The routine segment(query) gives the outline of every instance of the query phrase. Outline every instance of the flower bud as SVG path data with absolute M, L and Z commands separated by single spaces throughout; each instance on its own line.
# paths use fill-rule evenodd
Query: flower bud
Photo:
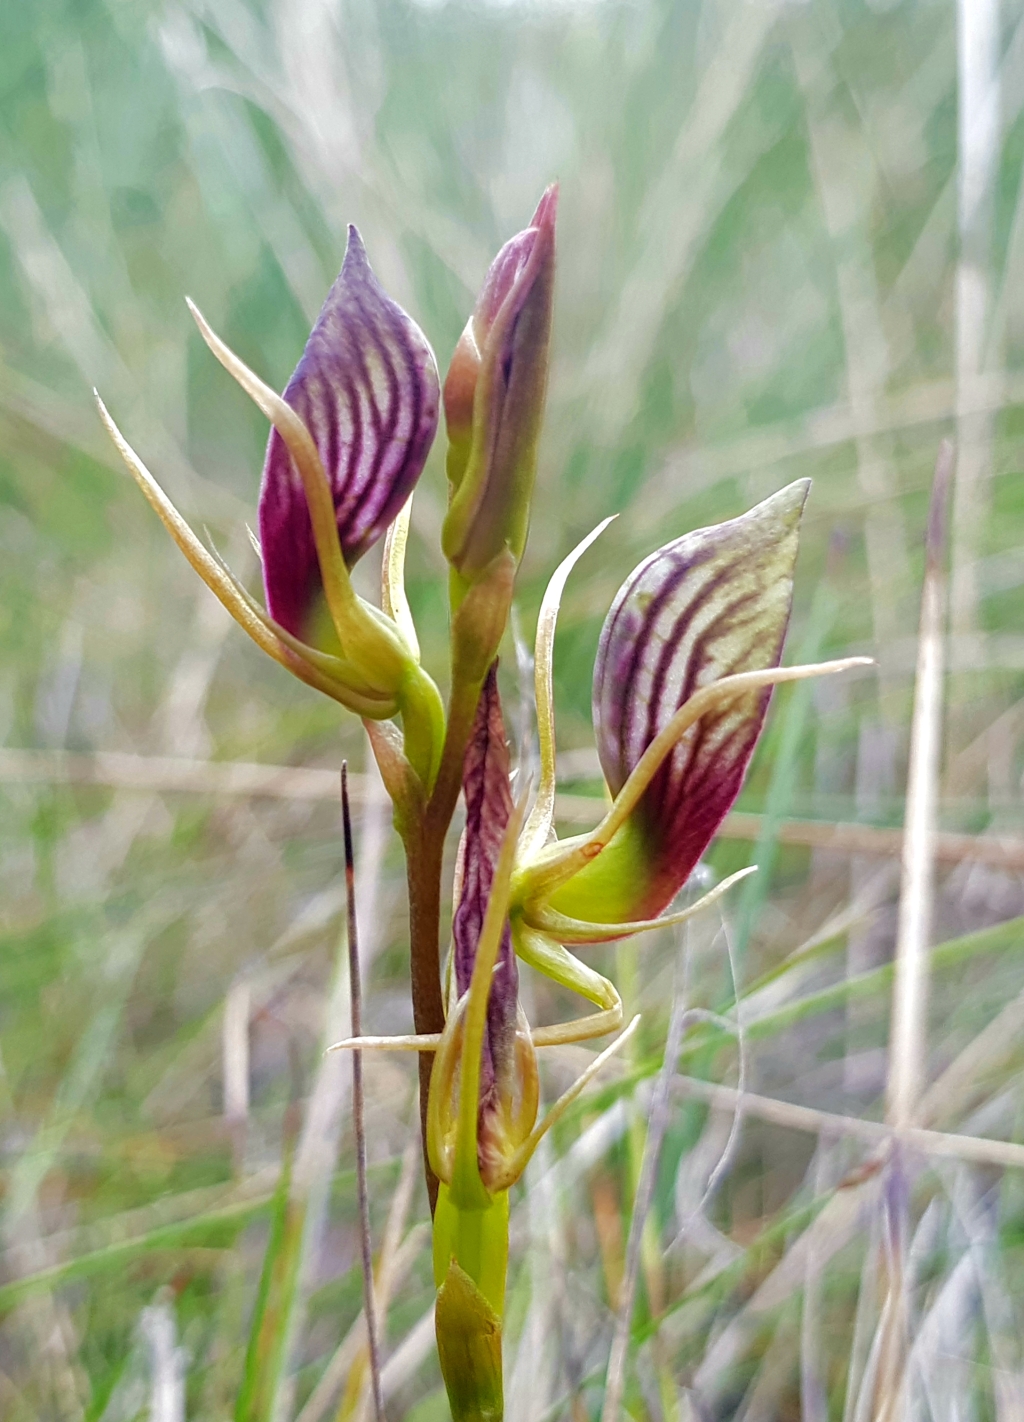
M 451 500 L 442 535 L 443 549 L 463 586 L 474 583 L 507 547 L 518 563 L 526 541 L 538 441 L 546 390 L 554 276 L 557 189 L 553 185 L 543 196 L 530 226 L 504 245 L 489 270 L 474 311 L 455 350 L 443 390 L 449 445 L 447 464 Z

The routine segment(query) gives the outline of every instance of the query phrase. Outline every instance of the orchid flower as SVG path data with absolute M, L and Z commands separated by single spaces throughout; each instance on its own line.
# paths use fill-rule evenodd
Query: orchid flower
M 735 520 L 684 535 L 656 551 L 629 575 L 613 602 L 601 633 L 594 676 L 593 713 L 599 755 L 612 803 L 596 830 L 559 843 L 554 837 L 555 746 L 552 701 L 552 650 L 557 607 L 569 570 L 609 521 L 580 544 L 556 572 L 541 608 L 534 661 L 542 772 L 539 794 L 520 843 L 512 889 L 512 933 L 520 956 L 589 996 L 564 945 L 608 941 L 687 918 L 706 907 L 751 869 L 739 872 L 689 908 L 664 916 L 663 911 L 682 888 L 734 802 L 760 735 L 774 685 L 869 665 L 870 658 L 850 658 L 804 667 L 779 666 L 791 605 L 799 523 L 810 482 L 801 479 Z
M 441 541 L 447 556 L 464 583 L 475 581 L 507 548 L 518 563 L 525 545 L 547 376 L 554 275 L 554 234 L 558 190 L 552 186 L 544 194 L 528 227 L 504 245 L 489 270 L 474 311 L 456 347 L 443 390 L 449 445 L 447 470 L 452 493 Z
M 259 501 L 260 550 L 266 598 L 265 611 L 217 556 L 203 546 L 124 438 L 97 395 L 101 417 L 134 478 L 193 567 L 255 642 L 296 676 L 372 722 L 402 714 L 407 756 L 428 787 L 436 771 L 444 724 L 440 695 L 420 663 L 414 633 L 392 605 L 377 610 L 354 593 L 348 570 L 405 510 L 433 440 L 438 419 L 439 379 L 432 350 L 418 326 L 384 292 L 373 273 L 357 230 L 351 226 L 345 259 L 282 398 L 269 388 L 219 339 L 190 300 L 189 307 L 210 350 L 272 422 Z

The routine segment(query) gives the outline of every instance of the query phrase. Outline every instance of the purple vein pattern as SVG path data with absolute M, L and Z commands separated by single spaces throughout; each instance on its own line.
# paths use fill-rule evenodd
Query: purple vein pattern
M 350 567 L 382 535 L 401 508 L 420 475 L 436 431 L 439 405 L 439 380 L 432 349 L 417 325 L 382 289 L 371 268 L 357 229 L 350 225 L 343 270 L 331 288 L 283 397 L 305 422 L 318 451 L 332 489 L 342 554 Z M 299 637 L 322 583 L 302 482 L 281 437 L 275 429 L 269 439 L 259 502 L 259 525 L 267 605 L 272 617 Z
M 463 776 L 466 819 L 460 895 L 453 922 L 454 962 L 457 991 L 460 997 L 468 990 L 496 866 L 513 805 L 509 781 L 509 754 L 497 684 L 497 662 L 493 663 L 480 695 L 473 732 L 465 754 Z M 490 989 L 487 1029 L 481 1062 L 479 1136 L 481 1156 L 487 1151 L 489 1119 L 493 1116 L 499 1092 L 507 1097 L 511 1093 L 518 1003 L 518 968 L 507 921 Z M 487 1175 L 485 1162 L 481 1160 L 482 1174 Z
M 654 553 L 632 573 L 619 591 L 602 629 L 594 678 L 593 715 L 602 768 L 613 795 L 618 792 L 648 746 L 685 701 L 698 690 L 724 676 L 779 665 L 790 613 L 799 524 L 810 481 L 801 479 L 735 520 L 687 534 Z M 682 887 L 737 796 L 767 713 L 771 692 L 769 688 L 734 699 L 706 715 L 683 736 L 655 776 L 638 807 L 639 824 L 653 863 L 644 914 L 658 914 Z

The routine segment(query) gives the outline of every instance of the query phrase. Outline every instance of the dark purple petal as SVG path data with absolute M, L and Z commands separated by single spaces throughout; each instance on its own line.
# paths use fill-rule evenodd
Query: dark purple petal
M 513 806 L 509 780 L 509 754 L 497 684 L 497 662 L 489 672 L 480 695 L 474 727 L 464 758 L 463 787 L 466 809 L 461 888 L 453 923 L 454 965 L 457 992 L 460 997 L 468 990 L 497 862 Z M 510 1095 L 518 1001 L 518 968 L 507 921 L 488 998 L 488 1020 L 481 1066 L 480 1102 L 481 1146 L 486 1138 L 486 1120 L 500 1092 Z
M 810 481 L 801 479 L 733 521 L 692 532 L 656 551 L 630 575 L 616 597 L 601 634 L 594 680 L 593 714 L 601 763 L 612 794 L 617 793 L 653 739 L 694 692 L 723 676 L 778 665 L 789 620 L 799 524 Z M 705 716 L 683 736 L 646 791 L 637 812 L 651 866 L 650 881 L 632 917 L 651 916 L 661 911 L 685 882 L 737 796 L 764 721 L 771 693 L 769 688 L 733 700 Z
M 341 274 L 333 284 L 283 397 L 308 427 L 332 487 L 341 547 L 346 563 L 351 567 L 393 521 L 420 476 L 436 430 L 439 404 L 439 380 L 433 353 L 420 328 L 383 290 L 372 272 L 358 231 L 351 225 Z M 310 519 L 301 480 L 276 429 L 269 440 L 260 495 L 259 525 L 267 603 L 271 615 L 295 635 L 300 635 L 321 585 Z

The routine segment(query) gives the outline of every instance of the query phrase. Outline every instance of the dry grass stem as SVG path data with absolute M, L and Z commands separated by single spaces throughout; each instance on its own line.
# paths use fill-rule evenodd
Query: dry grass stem
M 942 1132 L 916 1127 L 893 1128 L 887 1124 L 829 1112 L 677 1074 L 673 1088 L 681 1097 L 707 1101 L 718 1109 L 745 1114 L 780 1126 L 814 1135 L 824 1134 L 858 1139 L 885 1152 L 892 1143 L 901 1143 L 927 1157 L 956 1159 L 982 1166 L 1024 1169 L 1024 1144 Z
M 927 955 L 932 906 L 935 819 L 937 801 L 943 683 L 942 645 L 945 605 L 945 577 L 943 567 L 946 533 L 946 513 L 953 468 L 953 447 L 946 441 L 938 457 L 929 512 L 910 753 L 900 895 L 886 1109 L 887 1123 L 902 1128 L 912 1125 L 916 1105 L 924 1084 L 928 1002 Z

